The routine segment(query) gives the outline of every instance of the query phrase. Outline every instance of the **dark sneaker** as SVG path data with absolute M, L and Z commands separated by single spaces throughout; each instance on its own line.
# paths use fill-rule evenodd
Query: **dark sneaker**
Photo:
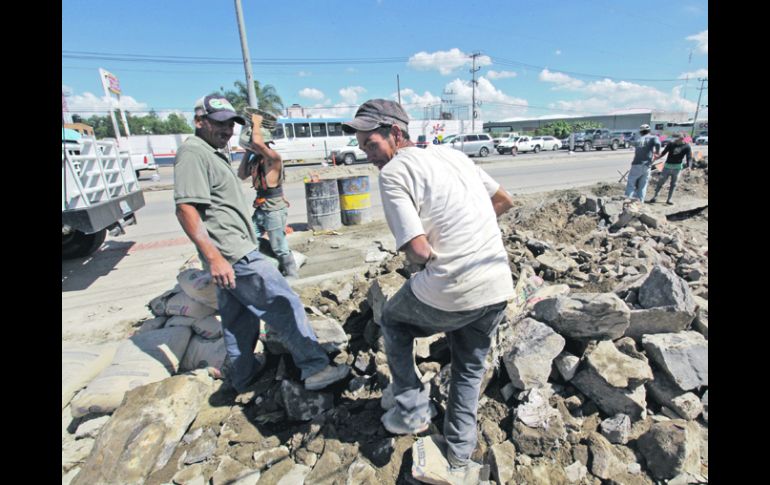
M 647 202 L 649 203 L 656 203 L 656 198 L 654 197 Z
M 673 205 L 675 204 L 671 201 L 667 201 L 666 204 L 669 205 Z
M 319 390 L 328 386 L 346 377 L 350 372 L 350 367 L 347 365 L 334 366 L 328 365 L 323 370 L 305 379 L 304 384 L 306 390 Z

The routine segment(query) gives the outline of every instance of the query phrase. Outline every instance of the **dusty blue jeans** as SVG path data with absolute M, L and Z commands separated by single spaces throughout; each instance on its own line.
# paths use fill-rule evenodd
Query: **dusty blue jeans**
M 628 179 L 625 191 L 625 197 L 629 198 L 634 197 L 638 199 L 644 204 L 645 196 L 650 176 L 650 166 L 642 164 L 638 164 L 636 165 L 632 165 L 628 175 Z
M 279 260 L 290 255 L 288 243 L 286 239 L 285 230 L 288 212 L 288 208 L 284 208 L 274 211 L 268 211 L 260 209 L 255 210 L 252 218 L 256 231 L 257 238 L 266 233 L 268 234 L 270 246 Z
M 316 336 L 305 315 L 304 306 L 277 269 L 259 252 L 259 251 L 254 250 L 232 265 L 237 279 L 235 289 L 224 289 L 217 287 L 217 297 L 222 323 L 230 377 L 233 387 L 240 393 L 246 388 L 258 370 L 258 364 L 253 352 L 260 334 L 260 320 L 264 320 L 291 354 L 295 364 L 301 371 L 303 379 L 324 369 L 329 362 L 329 358 L 318 342 Z
M 393 378 L 393 388 L 396 404 L 405 422 L 415 426 L 430 421 L 429 399 L 429 385 L 423 385 L 416 374 L 413 350 L 414 338 L 446 332 L 451 354 L 451 376 L 447 412 L 444 419 L 443 431 L 449 447 L 448 460 L 455 466 L 464 464 L 469 460 L 477 442 L 476 419 L 481 381 L 486 370 L 485 360 L 498 325 L 502 319 L 507 301 L 470 311 L 449 312 L 437 309 L 423 303 L 416 298 L 410 287 L 411 279 L 386 303 L 381 320 L 388 362 Z

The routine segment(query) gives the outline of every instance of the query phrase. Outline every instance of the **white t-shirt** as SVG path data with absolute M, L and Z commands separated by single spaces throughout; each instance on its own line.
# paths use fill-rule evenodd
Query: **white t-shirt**
M 430 145 L 424 149 L 416 147 L 401 148 L 393 159 L 381 169 L 379 184 L 386 220 L 399 248 L 419 235 L 426 235 L 436 257 L 426 264 L 425 269 L 413 275 L 412 290 L 421 302 L 445 311 L 457 311 L 472 310 L 504 301 L 512 297 L 514 292 L 511 272 L 491 199 L 500 186 L 460 151 L 444 146 Z

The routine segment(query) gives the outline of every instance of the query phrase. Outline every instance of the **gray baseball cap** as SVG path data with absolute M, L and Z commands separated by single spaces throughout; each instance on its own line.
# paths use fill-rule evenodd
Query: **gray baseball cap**
M 220 95 L 208 95 L 198 100 L 195 105 L 195 115 L 200 116 L 206 116 L 216 121 L 222 122 L 232 120 L 242 125 L 246 123 L 245 119 L 241 116 L 237 114 L 230 102 L 224 97 Z
M 383 126 L 398 125 L 403 131 L 408 129 L 409 118 L 402 106 L 398 103 L 390 100 L 382 99 L 372 99 L 362 104 L 358 109 L 353 120 L 342 124 L 342 128 L 344 132 L 350 134 L 360 131 L 371 131 Z

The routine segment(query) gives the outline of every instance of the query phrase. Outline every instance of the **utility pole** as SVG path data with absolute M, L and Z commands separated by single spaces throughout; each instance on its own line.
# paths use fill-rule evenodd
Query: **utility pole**
M 400 87 L 400 81 L 398 73 L 397 75 L 397 85 L 398 99 L 398 103 L 401 104 Z
M 705 78 L 698 78 L 701 82 L 701 86 L 699 90 L 698 102 L 697 102 L 695 115 L 693 120 L 693 124 L 690 137 L 694 136 L 695 127 L 696 127 L 697 120 L 700 104 L 702 92 L 704 90 L 703 83 L 707 81 L 709 79 Z
M 476 110 L 475 91 L 477 83 L 476 78 L 476 73 L 482 68 L 476 68 L 476 58 L 482 54 L 477 52 L 471 55 L 473 61 L 473 67 L 470 71 L 472 74 L 472 104 L 471 108 L 472 128 L 471 132 L 475 132 L 475 119 L 477 114 Z
M 247 41 L 245 26 L 243 22 L 243 16 L 241 4 L 241 0 L 235 0 L 235 5 L 237 21 L 239 29 L 240 38 L 244 62 L 244 67 L 245 71 L 249 106 L 253 108 L 258 108 L 256 93 L 253 80 L 252 69 Z

